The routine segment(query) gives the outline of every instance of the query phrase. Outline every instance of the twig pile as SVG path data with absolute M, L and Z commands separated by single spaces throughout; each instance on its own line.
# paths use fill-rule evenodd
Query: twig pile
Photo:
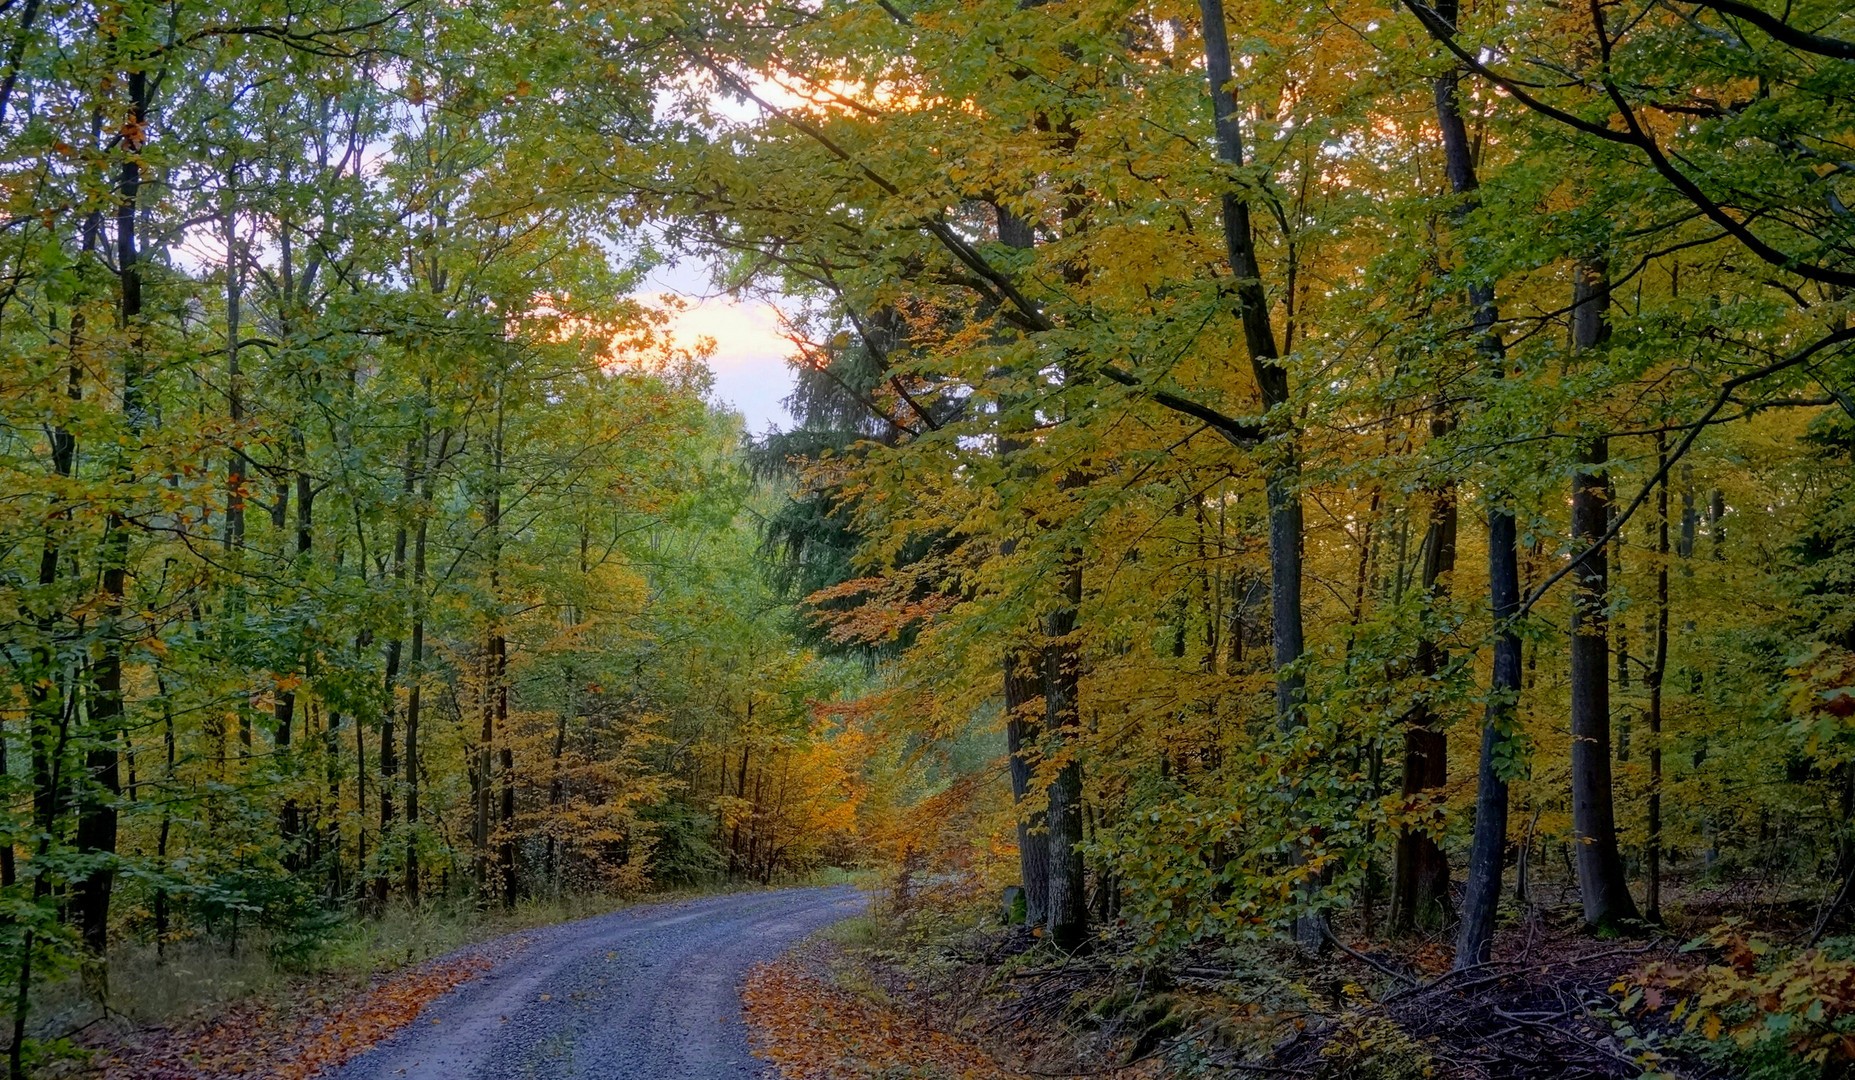
M 1609 989 L 1619 975 L 1657 947 L 1651 945 L 1547 961 L 1524 959 L 1498 960 L 1448 973 L 1427 982 L 1405 986 L 1350 1012 L 1386 1018 L 1425 1049 L 1442 1075 L 1470 1080 L 1618 1080 L 1638 1077 L 1650 1066 L 1665 1074 L 1696 1078 L 1711 1078 L 1713 1070 L 1697 1062 L 1648 1056 L 1643 1045 L 1630 1046 L 1617 1030 L 1622 1020 Z M 1333 1064 L 1321 1050 L 1342 1021 L 1310 1026 L 1278 1049 L 1268 1064 L 1285 1072 L 1312 1075 Z

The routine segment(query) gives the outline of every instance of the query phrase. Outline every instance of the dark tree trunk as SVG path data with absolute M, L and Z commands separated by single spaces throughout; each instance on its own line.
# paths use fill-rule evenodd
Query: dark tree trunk
M 226 461 L 227 498 L 224 521 L 223 542 L 229 551 L 236 552 L 243 547 L 245 532 L 245 500 L 246 466 L 242 435 L 244 420 L 243 378 L 240 363 L 244 254 L 237 232 L 236 199 L 237 184 L 235 168 L 227 177 L 227 205 L 223 213 L 224 240 L 226 247 L 225 319 L 227 339 L 227 407 L 231 430 Z
M 418 740 L 422 709 L 422 689 L 420 680 L 424 651 L 424 622 L 422 616 L 415 618 L 411 628 L 405 738 L 406 804 L 405 815 L 407 830 L 403 887 L 408 902 L 416 905 L 420 899 L 420 866 L 418 850 L 418 830 L 420 811 Z M 419 547 L 423 547 L 424 527 L 421 523 Z
M 1041 695 L 1042 686 L 1034 658 L 1021 649 L 1008 649 L 1003 664 L 1003 692 L 1009 760 L 1008 769 L 1014 807 L 1029 795 L 1042 728 L 1029 711 Z M 1016 827 L 1021 879 L 1026 901 L 1026 925 L 1043 926 L 1048 916 L 1050 862 L 1048 829 L 1036 825 L 1019 813 Z M 1029 223 L 1001 207 L 996 209 L 999 241 L 1014 248 L 1029 249 L 1034 245 L 1034 233 Z M 1020 441 L 1000 436 L 998 453 L 1009 471 L 1013 454 L 1024 446 Z M 1000 553 L 1008 558 L 1016 549 L 1016 539 L 1006 541 Z
M 397 781 L 399 765 L 395 716 L 397 709 L 397 691 L 403 648 L 401 640 L 395 637 L 387 646 L 378 757 L 380 773 L 378 789 L 380 840 L 382 855 L 396 817 L 393 791 Z M 371 882 L 373 904 L 378 908 L 384 906 L 390 894 L 390 880 L 383 864 L 380 872 L 374 875 Z
M 1069 952 L 1081 946 L 1087 937 L 1087 921 L 1084 864 L 1079 848 L 1082 837 L 1082 778 L 1080 762 L 1070 756 L 1048 787 L 1048 863 L 1047 932 L 1053 944 Z M 1077 694 L 1080 664 L 1079 647 L 1074 637 L 1082 591 L 1082 571 L 1079 552 L 1071 552 L 1059 607 L 1047 617 L 1044 679 L 1045 723 L 1057 752 L 1063 752 L 1063 743 L 1075 739 L 1079 722 Z
M 1669 637 L 1669 584 L 1668 559 L 1670 552 L 1669 504 L 1666 475 L 1657 486 L 1655 534 L 1657 552 L 1652 664 L 1645 676 L 1649 698 L 1645 717 L 1649 736 L 1649 790 L 1647 812 L 1645 918 L 1654 923 L 1661 922 L 1662 758 L 1663 688 L 1666 674 Z M 1656 440 L 1658 470 L 1665 473 L 1668 450 L 1666 434 L 1657 432 Z
M 752 812 L 750 807 L 743 812 L 738 812 L 729 838 L 729 853 L 728 878 L 733 879 L 739 870 L 741 862 L 741 844 L 746 812 Z M 736 784 L 736 797 L 744 802 L 748 798 L 746 785 L 749 767 L 750 746 L 744 744 Z M 747 721 L 751 724 L 752 712 L 752 701 L 750 693 L 747 709 Z
M 1584 555 L 1572 573 L 1573 586 L 1569 673 L 1571 688 L 1571 780 L 1577 869 L 1585 922 L 1593 928 L 1615 930 L 1640 920 L 1628 888 L 1616 837 L 1611 761 L 1609 640 L 1608 635 L 1608 559 L 1603 540 L 1612 490 L 1605 466 L 1608 456 L 1607 439 L 1601 436 L 1586 440 L 1572 487 L 1571 536 L 1574 558 Z M 1610 293 L 1603 263 L 1589 260 L 1578 267 L 1573 306 L 1573 341 L 1576 350 L 1585 353 L 1600 348 L 1608 336 L 1607 309 Z
M 491 794 L 495 724 L 495 715 L 493 703 L 496 666 L 494 656 L 496 639 L 493 630 L 486 636 L 482 665 L 479 703 L 481 724 L 477 744 L 473 750 L 471 767 L 473 870 L 479 903 L 487 902 L 489 886 L 489 844 L 491 832 Z
M 391 881 L 385 858 L 385 847 L 397 817 L 394 798 L 400 767 L 397 724 L 398 694 L 404 644 L 397 631 L 387 646 L 381 714 L 379 764 L 380 768 L 379 803 L 380 839 L 383 857 L 380 871 L 372 880 L 373 904 L 382 908 L 390 895 Z M 396 527 L 391 571 L 395 590 L 402 591 L 406 580 L 409 532 L 403 516 L 406 509 L 402 506 L 400 524 Z M 403 468 L 402 495 L 409 503 L 416 490 L 416 474 L 419 449 L 418 440 L 408 440 Z
M 515 830 L 515 768 L 509 727 L 506 640 L 499 631 L 494 641 L 493 663 L 496 671 L 495 697 L 496 723 L 499 734 L 501 787 L 498 822 L 500 835 L 499 854 L 502 897 L 505 907 L 512 907 L 520 897 Z
M 1299 468 L 1292 417 L 1288 414 L 1289 384 L 1271 325 L 1271 315 L 1256 255 L 1248 204 L 1233 191 L 1225 191 L 1220 201 L 1223 230 L 1247 352 L 1275 445 L 1270 448 L 1266 490 L 1269 519 L 1272 630 L 1278 726 L 1289 731 L 1301 723 L 1305 681 L 1298 665 L 1304 646 L 1301 580 L 1303 513 L 1299 495 Z M 1239 168 L 1245 163 L 1237 102 L 1230 88 L 1233 74 L 1222 0 L 1200 0 L 1207 78 L 1213 105 L 1218 160 Z M 1305 951 L 1323 950 L 1328 934 L 1325 916 L 1314 901 L 1319 882 L 1309 881 L 1304 914 L 1297 919 L 1294 936 Z
M 504 407 L 499 386 L 491 453 L 491 486 L 486 522 L 491 554 L 490 577 L 490 596 L 495 609 L 491 646 L 492 684 L 495 732 L 500 748 L 501 794 L 499 808 L 500 841 L 498 854 L 503 904 L 512 907 L 519 896 L 515 827 L 515 782 L 512 733 L 509 729 L 509 692 L 507 676 L 507 641 L 502 621 L 500 586 L 501 525 L 502 521 L 501 484 L 504 465 Z
M 1398 837 L 1393 878 L 1392 927 L 1399 932 L 1443 925 L 1451 917 L 1450 880 L 1448 860 L 1431 834 L 1406 827 Z M 1418 700 L 1407 717 L 1404 731 L 1402 792 L 1409 806 L 1419 806 L 1439 800 L 1447 783 L 1447 736 L 1428 700 Z M 1455 568 L 1458 516 L 1453 483 L 1437 488 L 1422 549 L 1421 586 L 1430 604 L 1447 597 L 1447 578 Z M 1433 681 L 1447 662 L 1447 653 L 1427 636 L 1416 645 L 1416 670 Z M 1446 415 L 1438 414 L 1430 424 L 1433 439 L 1446 435 L 1451 425 Z
M 295 463 L 296 515 L 295 548 L 299 571 L 306 568 L 307 558 L 313 546 L 314 505 L 315 493 L 307 468 L 307 450 L 301 426 L 291 425 L 291 452 Z M 284 686 L 277 691 L 273 711 L 277 765 L 287 784 L 295 780 L 292 756 L 293 730 L 297 697 L 294 689 Z M 284 863 L 294 873 L 302 868 L 300 808 L 294 796 L 286 796 L 280 815 L 280 831 L 285 847 Z M 301 674 L 310 675 L 311 651 L 306 648 L 296 658 Z
M 1491 610 L 1495 626 L 1491 679 L 1479 752 L 1476 812 L 1455 962 L 1458 969 L 1484 963 L 1489 959 L 1499 901 L 1509 810 L 1508 783 L 1501 770 L 1508 740 L 1512 737 L 1522 674 L 1521 642 L 1513 624 L 1519 613 L 1520 598 L 1516 518 L 1508 508 L 1492 504 L 1488 512 L 1488 531 Z
M 408 901 L 416 905 L 420 898 L 419 824 L 420 820 L 420 776 L 419 743 L 422 714 L 422 680 L 424 652 L 428 527 L 432 498 L 432 473 L 436 466 L 430 454 L 429 432 L 421 432 L 418 520 L 414 531 L 412 572 L 414 615 L 411 629 L 405 739 L 406 796 L 405 819 L 407 828 L 404 888 Z M 448 431 L 440 440 L 438 455 L 441 459 L 449 441 Z
M 1494 932 L 1504 864 L 1509 811 L 1508 785 L 1501 768 L 1515 721 L 1515 708 L 1522 677 L 1522 646 L 1512 622 L 1519 614 L 1520 582 L 1516 519 L 1499 492 L 1488 492 L 1487 529 L 1490 607 L 1494 628 L 1490 685 L 1479 746 L 1474 824 L 1457 939 L 1456 967 L 1466 967 L 1487 962 Z M 1455 68 L 1435 78 L 1433 92 L 1451 191 L 1460 200 L 1453 214 L 1459 222 L 1478 204 L 1475 160 L 1460 105 L 1460 70 Z M 1497 329 L 1498 311 L 1492 286 L 1471 284 L 1466 292 L 1481 363 L 1491 376 L 1504 376 L 1504 345 Z M 1455 0 L 1442 0 L 1436 9 L 1450 27 L 1458 24 L 1459 6 Z
M 1022 802 L 1028 795 L 1034 770 L 1033 756 L 1042 727 L 1027 712 L 1041 696 L 1041 681 L 1021 653 L 1014 651 L 1007 655 L 1004 673 L 1004 693 L 1010 781 L 1014 805 Z M 1045 923 L 1048 912 L 1050 861 L 1047 829 L 1035 827 L 1020 814 L 1017 823 L 1020 872 L 1026 899 L 1026 924 L 1034 926 Z
M 127 581 L 129 527 L 116 510 L 111 510 L 103 547 L 102 591 L 105 598 L 102 654 L 96 666 L 89 710 L 89 746 L 85 753 L 86 783 L 79 797 L 75 843 L 80 854 L 105 856 L 105 861 L 80 879 L 74 887 L 74 905 L 85 947 L 96 963 L 91 987 L 103 998 L 106 972 L 100 965 L 106 953 L 118 826 L 117 802 L 121 793 L 118 740 L 124 721 L 123 654 L 127 636 L 120 624 Z M 142 280 L 137 235 L 144 123 L 148 99 L 147 75 L 138 68 L 127 75 L 130 112 L 124 140 L 117 205 L 117 260 L 122 328 L 127 335 L 123 398 L 124 417 L 131 440 L 146 426 L 141 369 Z

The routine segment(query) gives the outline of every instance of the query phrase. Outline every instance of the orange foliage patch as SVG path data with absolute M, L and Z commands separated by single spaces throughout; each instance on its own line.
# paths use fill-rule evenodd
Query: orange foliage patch
M 772 1062 L 786 1080 L 866 1080 L 873 1077 L 905 1075 L 965 1080 L 1018 1080 L 1018 1075 L 1005 1071 L 973 1044 L 931 1029 L 894 1010 L 843 991 L 789 959 L 758 966 L 749 975 L 743 991 L 747 1022 L 756 1042 L 756 1055 Z
M 489 967 L 487 958 L 470 957 L 431 964 L 392 975 L 356 996 L 297 995 L 287 1008 L 274 1004 L 242 1004 L 210 1020 L 180 1028 L 153 1030 L 131 1044 L 112 1048 L 100 1062 L 102 1080 L 224 1080 L 261 1077 L 271 1080 L 307 1080 L 350 1059 L 412 1022 L 426 1005 Z

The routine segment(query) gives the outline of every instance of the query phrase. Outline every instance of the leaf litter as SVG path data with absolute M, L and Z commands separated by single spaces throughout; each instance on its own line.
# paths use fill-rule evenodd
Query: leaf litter
M 480 950 L 373 977 L 364 987 L 337 980 L 316 980 L 280 998 L 242 1002 L 222 1011 L 174 1026 L 144 1029 L 110 1045 L 92 1060 L 93 1074 L 105 1080 L 230 1080 L 261 1077 L 265 1080 L 310 1080 L 348 1061 L 414 1021 L 426 1006 L 489 968 L 493 959 Z
M 776 1066 L 783 1080 L 864 1080 L 904 1077 L 926 1080 L 1023 1080 L 1024 1074 L 1006 1070 L 973 1043 L 934 1029 L 900 1009 L 842 989 L 827 976 L 790 957 L 760 965 L 751 971 L 742 990 L 746 1021 L 753 1038 L 756 1055 Z

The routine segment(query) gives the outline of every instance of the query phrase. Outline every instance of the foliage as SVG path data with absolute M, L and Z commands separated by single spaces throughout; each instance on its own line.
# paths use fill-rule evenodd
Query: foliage
M 1624 1004 L 1651 1012 L 1670 1006 L 1669 1018 L 1710 1041 L 1730 1040 L 1745 1050 L 1776 1043 L 1803 1061 L 1820 1066 L 1824 1076 L 1844 1075 L 1855 1060 L 1855 962 L 1819 948 L 1785 949 L 1726 924 L 1684 947 L 1684 951 L 1705 950 L 1716 953 L 1716 961 L 1699 965 L 1667 963 L 1650 964 L 1616 988 L 1630 990 Z
M 1661 916 L 1662 887 L 1747 877 L 1834 900 L 1855 861 L 1855 756 L 1848 728 L 1851 568 L 1855 72 L 1846 4 L 1517 4 L 944 0 L 766 4 L 573 0 L 560 6 L 35 0 L 9 7 L 0 115 L 0 648 L 2 983 L 80 969 L 96 989 L 110 944 L 262 935 L 301 954 L 348 916 L 439 893 L 491 903 L 729 877 L 769 882 L 877 858 L 981 893 L 1020 878 L 1056 944 L 1077 949 L 1120 925 L 1152 952 L 1281 934 L 1318 950 L 1335 919 L 1404 934 L 1452 920 L 1452 866 L 1475 884 L 1465 964 L 1488 948 L 1507 847 L 1578 878 L 1586 922 L 1623 933 Z M 724 290 L 779 306 L 796 376 L 793 429 L 751 441 L 707 403 L 706 352 L 678 349 L 636 289 L 666 259 L 706 260 Z

